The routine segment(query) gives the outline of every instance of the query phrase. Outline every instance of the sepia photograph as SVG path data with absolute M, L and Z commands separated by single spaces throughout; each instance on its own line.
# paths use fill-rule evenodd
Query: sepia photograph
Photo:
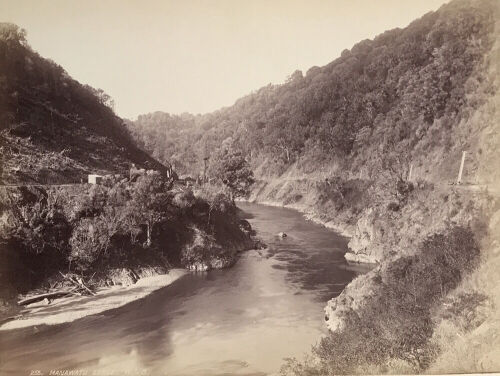
M 279 376 L 500 374 L 500 0 L 0 0 L 0 376 Z

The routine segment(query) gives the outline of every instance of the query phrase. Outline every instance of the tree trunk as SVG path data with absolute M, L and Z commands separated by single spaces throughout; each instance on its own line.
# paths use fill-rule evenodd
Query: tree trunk
M 151 226 L 148 222 L 147 225 L 147 235 L 146 246 L 149 247 L 151 246 Z

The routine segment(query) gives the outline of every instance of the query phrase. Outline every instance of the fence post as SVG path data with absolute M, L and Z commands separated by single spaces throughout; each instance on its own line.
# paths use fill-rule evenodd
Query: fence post
M 463 151 L 462 153 L 462 157 L 459 171 L 456 183 L 459 184 L 461 184 L 462 180 L 462 176 L 464 164 L 465 161 L 466 151 Z
M 410 164 L 410 167 L 407 180 L 408 181 L 410 182 L 412 178 L 412 176 L 413 164 Z

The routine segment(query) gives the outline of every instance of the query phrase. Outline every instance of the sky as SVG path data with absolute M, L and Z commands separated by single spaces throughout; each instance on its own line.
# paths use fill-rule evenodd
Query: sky
M 322 66 L 337 58 L 343 50 L 364 39 L 371 38 L 387 30 L 408 25 L 411 21 L 430 11 L 438 9 L 447 0 L 77 0 L 0 0 L 0 22 L 12 22 L 27 30 L 29 44 L 40 54 L 57 62 L 74 78 L 81 82 L 103 90 L 113 97 L 117 115 L 135 120 L 137 115 L 155 111 L 163 111 L 176 114 L 184 112 L 205 113 L 233 104 L 237 99 L 270 83 L 279 84 L 298 68 L 305 73 L 311 66 Z

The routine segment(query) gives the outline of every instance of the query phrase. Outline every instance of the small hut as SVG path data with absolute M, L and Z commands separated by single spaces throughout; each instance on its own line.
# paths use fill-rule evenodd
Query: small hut
M 95 174 L 89 174 L 88 177 L 88 183 L 91 184 L 97 185 L 102 183 L 103 176 Z

